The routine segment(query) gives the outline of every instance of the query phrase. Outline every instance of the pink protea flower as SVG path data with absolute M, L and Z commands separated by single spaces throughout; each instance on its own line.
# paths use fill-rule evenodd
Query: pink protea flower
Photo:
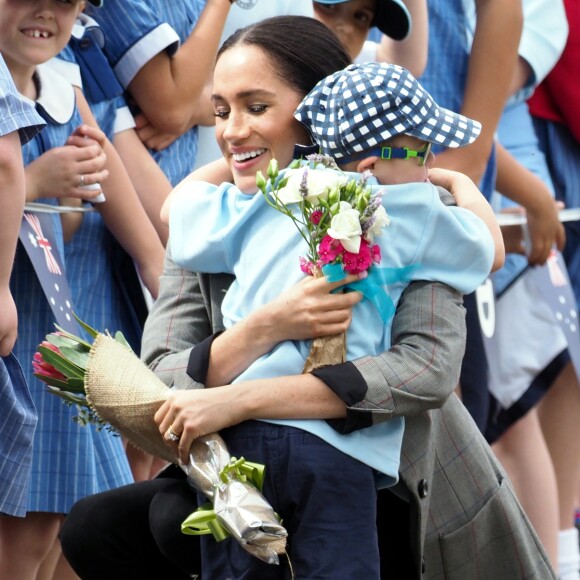
M 56 370 L 53 366 L 46 362 L 44 360 L 39 352 L 35 352 L 32 363 L 33 369 L 35 373 L 43 376 L 56 379 L 61 380 L 66 382 L 67 378 L 60 371 Z M 40 345 L 49 348 L 55 352 L 59 352 L 58 348 L 48 342 L 44 342 Z
M 326 235 L 320 242 L 318 251 L 320 259 L 323 264 L 327 264 L 332 262 L 338 258 L 344 252 L 344 248 L 342 244 L 337 240 L 328 235 Z
M 367 241 L 362 239 L 359 251 L 357 254 L 345 251 L 342 258 L 344 270 L 349 274 L 357 274 L 366 271 L 371 267 L 373 260 L 372 252 Z
M 323 216 L 323 212 L 320 210 L 314 210 L 310 216 L 310 222 L 315 225 L 319 224 Z

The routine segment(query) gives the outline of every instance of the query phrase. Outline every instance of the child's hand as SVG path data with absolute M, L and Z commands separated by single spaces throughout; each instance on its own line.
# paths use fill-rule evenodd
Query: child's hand
M 143 114 L 139 113 L 135 118 L 136 125 L 135 129 L 140 139 L 144 144 L 148 148 L 156 151 L 160 151 L 166 148 L 174 142 L 181 135 L 161 131 L 151 124 Z
M 18 320 L 16 307 L 9 289 L 6 285 L 0 288 L 0 356 L 7 356 L 12 350 L 17 337 L 17 326 Z
M 88 136 L 74 135 L 69 138 L 70 142 L 62 147 L 56 147 L 49 150 L 31 163 L 26 168 L 27 192 L 27 201 L 33 201 L 42 197 L 71 197 L 89 200 L 103 192 L 99 189 L 87 190 L 83 186 L 104 182 L 108 175 L 106 167 L 106 156 L 99 141 Z M 94 136 L 100 140 L 100 136 L 95 133 Z
M 528 207 L 526 211 L 530 243 L 531 247 L 527 248 L 528 259 L 529 265 L 541 265 L 545 263 L 554 245 L 559 250 L 563 250 L 565 243 L 565 231 L 563 226 L 558 217 L 558 210 L 559 204 L 550 197 L 542 196 L 538 196 L 533 208 Z
M 438 167 L 429 168 L 428 175 L 429 181 L 434 185 L 442 187 L 450 192 L 455 197 L 461 194 L 463 188 L 467 188 L 471 189 L 476 187 L 471 179 L 466 175 L 457 171 L 455 171 Z

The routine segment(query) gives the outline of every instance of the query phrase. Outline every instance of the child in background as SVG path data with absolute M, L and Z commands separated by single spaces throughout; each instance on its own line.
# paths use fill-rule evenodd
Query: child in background
M 28 388 L 18 361 L 11 352 L 16 339 L 17 329 L 17 310 L 9 288 L 9 283 L 25 197 L 24 172 L 20 145 L 30 140 L 45 124 L 31 103 L 19 95 L 1 56 L 0 58 L 0 281 L 0 367 L 0 577 L 7 578 L 12 577 L 10 573 L 10 524 L 14 516 L 22 517 L 26 514 L 32 450 L 32 442 L 37 416 Z
M 313 2 L 315 17 L 327 26 L 336 34 L 354 62 L 359 63 L 378 61 L 401 65 L 410 71 L 414 76 L 419 77 L 425 68 L 427 56 L 427 0 L 362 0 L 319 0 Z M 377 27 L 383 34 L 380 44 L 367 39 L 371 27 Z
M 84 1 L 60 2 L 53 0 L 35 0 L 24 2 L 0 0 L 0 48 L 19 92 L 36 102 L 37 109 L 48 124 L 44 132 L 22 148 L 26 171 L 27 198 L 55 206 L 59 197 L 90 199 L 100 191 L 87 191 L 83 186 L 98 183 L 103 184 L 110 172 L 112 183 L 107 184 L 107 201 L 97 206 L 107 223 L 138 262 L 145 282 L 155 294 L 162 260 L 163 248 L 130 187 L 112 189 L 118 160 L 101 131 L 83 124 L 78 107 L 86 106 L 82 96 L 62 77 L 42 65 L 55 56 L 69 42 L 72 26 L 84 5 Z M 33 376 L 31 366 L 27 363 L 24 369 L 39 416 L 34 442 L 31 485 L 27 517 L 11 524 L 10 574 L 6 577 L 35 578 L 45 558 L 53 547 L 62 519 L 76 500 L 87 495 L 131 482 L 132 478 L 121 441 L 105 431 L 98 432 L 94 427 L 81 427 L 72 420 L 78 412 L 46 394 L 44 386 Z M 11 285 L 20 316 L 19 336 L 14 352 L 24 361 L 31 361 L 37 346 L 53 328 L 54 316 L 29 259 L 20 245 L 17 253 Z M 50 214 L 59 256 L 64 256 L 62 226 L 57 214 Z M 47 578 L 52 576 L 51 562 L 43 572 Z
M 85 14 L 81 14 L 74 25 L 70 42 L 58 56 L 50 61 L 51 65 L 68 78 L 73 85 L 82 89 L 99 126 L 113 144 L 163 244 L 167 241 L 168 227 L 160 221 L 159 213 L 163 202 L 171 189 L 171 185 L 160 168 L 148 152 L 136 133 L 134 120 L 122 95 L 123 91 L 102 51 L 105 39 L 96 21 Z M 96 329 L 121 330 L 137 354 L 140 350 L 141 335 L 147 310 L 141 285 L 131 260 L 105 226 L 102 218 L 96 211 L 84 216 L 82 225 L 65 247 L 66 260 L 73 296 L 81 318 Z M 152 457 L 132 446 L 127 446 L 127 453 L 135 481 L 147 479 L 159 470 L 165 462 L 155 462 Z
M 488 276 L 495 254 L 487 227 L 469 211 L 443 206 L 436 188 L 426 183 L 430 141 L 436 141 L 456 148 L 475 140 L 480 130 L 478 123 L 438 108 L 408 72 L 396 66 L 372 64 L 350 67 L 320 82 L 299 106 L 295 116 L 309 128 L 324 153 L 332 156 L 349 171 L 371 171 L 379 184 L 405 184 L 386 189 L 384 200 L 391 222 L 374 241 L 381 246 L 383 268 L 400 269 L 400 278 L 382 288 L 396 304 L 407 283 L 413 280 L 438 280 L 469 293 Z M 218 187 L 189 183 L 178 188 L 172 199 L 170 233 L 173 260 L 185 269 L 200 272 L 231 272 L 237 276 L 223 303 L 224 324 L 228 329 L 304 277 L 298 266 L 298 255 L 307 251 L 289 218 L 271 210 L 248 177 L 235 180 L 240 189 L 226 184 Z M 397 478 L 402 430 L 402 417 L 350 435 L 339 434 L 324 421 L 272 421 L 313 433 L 329 445 L 318 450 L 327 466 L 335 462 L 335 472 L 352 471 L 352 457 L 358 459 L 357 478 L 357 529 L 361 541 L 376 545 L 375 502 L 375 483 L 372 477 L 365 479 L 365 464 L 380 472 L 376 485 L 383 487 L 393 484 Z M 374 305 L 366 301 L 355 306 L 347 337 L 347 360 L 378 354 L 390 348 L 390 320 L 383 322 Z M 307 355 L 309 343 L 284 341 L 237 376 L 229 377 L 233 383 L 301 373 Z M 234 544 L 215 544 L 202 540 L 202 569 L 216 575 L 232 576 L 235 567 L 253 569 L 262 565 L 248 557 Z M 231 449 L 271 466 L 274 462 L 267 449 L 245 447 L 252 432 L 262 433 L 262 423 L 250 422 L 228 429 L 224 435 Z M 302 513 L 299 527 L 296 516 L 285 509 L 287 491 L 278 489 L 276 497 L 269 498 L 288 526 L 294 554 L 303 562 L 304 547 L 300 527 L 315 529 L 317 524 Z M 210 350 L 219 340 L 194 350 L 187 373 L 199 383 L 212 387 Z M 234 102 L 222 92 L 214 100 L 217 134 L 223 131 L 222 149 L 228 148 L 226 134 L 229 112 L 237 119 Z M 321 522 L 330 521 L 322 512 L 338 510 L 330 495 L 316 510 Z M 292 496 L 325 497 L 325 487 L 312 486 L 308 494 L 292 491 Z M 277 232 L 269 241 L 269 255 L 264 256 L 262 237 L 267 230 Z M 369 560 L 365 572 L 378 574 L 378 563 Z M 179 434 L 184 428 L 178 417 L 170 429 Z M 477 192 L 486 213 L 493 221 L 493 214 Z M 448 257 L 454 247 L 454 268 L 449 268 Z M 333 133 L 337 142 L 325 142 L 324 135 Z M 312 372 L 327 382 L 323 368 Z M 420 102 L 409 115 L 408 107 L 415 100 Z M 299 577 L 310 577 L 306 571 L 297 570 Z M 355 115 L 350 115 L 354 101 L 358 104 Z M 161 421 L 167 409 L 162 408 L 157 419 Z M 356 516 L 342 512 L 345 521 Z M 411 266 L 407 279 L 401 272 Z M 304 473 L 290 478 L 300 482 Z M 387 119 L 386 111 L 393 111 L 392 118 Z M 361 499 L 371 497 L 371 506 Z M 301 453 L 298 445 L 292 453 Z M 361 161 L 350 161 L 358 155 Z M 346 487 L 338 493 L 349 493 Z M 385 124 L 378 128 L 381 117 Z M 459 369 L 450 369 L 451 376 Z M 307 471 L 305 459 L 302 470 Z

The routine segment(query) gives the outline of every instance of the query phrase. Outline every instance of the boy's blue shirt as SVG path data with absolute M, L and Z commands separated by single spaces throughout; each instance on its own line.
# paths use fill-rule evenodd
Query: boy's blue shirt
M 299 266 L 299 256 L 306 256 L 307 248 L 291 219 L 270 207 L 261 194 L 245 195 L 230 183 L 217 186 L 195 181 L 190 187 L 181 187 L 172 201 L 170 217 L 170 241 L 173 260 L 182 267 L 197 272 L 234 274 L 236 279 L 227 293 L 222 306 L 225 327 L 230 327 L 304 277 Z M 382 258 L 379 268 L 406 268 L 407 278 L 384 288 L 395 305 L 411 280 L 429 280 L 443 282 L 465 293 L 475 290 L 489 274 L 494 254 L 492 237 L 482 221 L 469 211 L 444 206 L 435 187 L 427 182 L 384 187 L 376 184 L 372 186 L 384 190 L 383 204 L 392 221 L 374 241 L 381 246 Z M 317 435 L 335 447 L 369 465 L 387 476 L 382 486 L 395 484 L 397 478 L 400 449 L 404 426 L 403 419 L 396 419 L 347 435 L 339 435 L 323 420 L 271 421 L 296 426 Z M 365 299 L 354 307 L 352 323 L 347 333 L 347 360 L 380 354 L 391 347 L 391 319 L 384 323 L 374 305 Z M 234 381 L 300 374 L 310 348 L 310 341 L 285 341 L 259 359 Z

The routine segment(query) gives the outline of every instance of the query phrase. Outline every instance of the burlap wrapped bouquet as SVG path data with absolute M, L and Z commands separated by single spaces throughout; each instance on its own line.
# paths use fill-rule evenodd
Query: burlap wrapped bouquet
M 278 555 L 285 552 L 287 533 L 271 507 L 258 489 L 261 479 L 258 475 L 258 487 L 253 483 L 256 479 L 245 475 L 261 467 L 231 457 L 222 438 L 216 433 L 195 439 L 190 450 L 190 461 L 186 466 L 179 461 L 176 444 L 168 444 L 160 433 L 153 416 L 166 399 L 169 389 L 130 349 L 120 334 L 115 337 L 99 333 L 85 326 L 94 337 L 93 345 L 65 332 L 53 333 L 40 345 L 33 362 L 36 376 L 47 383 L 51 392 L 60 396 L 67 401 L 89 409 L 84 420 L 109 424 L 132 444 L 149 453 L 180 465 L 192 486 L 212 502 L 211 511 L 206 506 L 185 519 L 182 530 L 189 534 L 212 533 L 218 540 L 231 535 L 250 553 L 268 563 L 278 563 Z

